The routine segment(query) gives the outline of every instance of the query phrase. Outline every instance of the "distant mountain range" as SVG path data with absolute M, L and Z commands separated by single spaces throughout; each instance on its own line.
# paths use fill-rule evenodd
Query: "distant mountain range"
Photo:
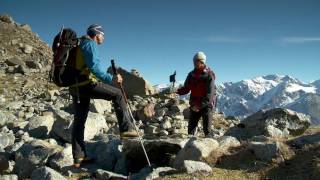
M 243 80 L 238 82 L 228 82 L 218 85 L 217 89 L 218 95 L 218 111 L 222 111 L 227 116 L 235 116 L 243 118 L 262 109 L 269 109 L 279 107 L 287 108 L 310 115 L 313 124 L 320 124 L 320 79 L 311 83 L 306 84 L 291 76 L 273 75 L 269 75 L 265 76 L 262 76 L 247 80 Z M 155 88 L 164 90 L 167 86 L 163 85 Z

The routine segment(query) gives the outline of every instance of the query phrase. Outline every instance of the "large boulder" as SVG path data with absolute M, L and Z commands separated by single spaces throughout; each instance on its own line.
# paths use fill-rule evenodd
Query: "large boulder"
M 68 142 L 71 142 L 71 136 L 73 120 L 73 116 L 67 112 L 60 110 L 54 110 L 55 119 L 52 130 L 54 134 L 55 135 L 64 140 Z M 108 129 L 104 116 L 101 114 L 89 112 L 85 125 L 85 127 L 84 140 L 88 140 L 93 139 L 96 135 L 100 134 L 102 130 Z
M 122 75 L 123 79 L 123 86 L 125 91 L 129 98 L 130 97 L 134 97 L 132 96 L 137 95 L 143 97 L 144 97 L 148 95 L 153 95 L 155 92 L 154 88 L 150 85 L 148 81 L 147 81 L 142 77 L 138 75 L 136 74 L 138 73 L 131 73 L 121 68 L 118 68 L 118 72 Z
M 292 111 L 292 110 L 280 108 L 268 110 L 262 110 L 250 116 L 245 119 L 236 127 L 230 128 L 229 132 L 225 134 L 237 137 L 239 139 L 246 139 L 255 136 L 263 135 L 271 137 L 282 137 L 295 136 L 303 134 L 310 125 L 310 117 L 303 114 Z
M 189 140 L 185 145 L 183 149 L 181 149 L 177 155 L 173 164 L 174 167 L 178 169 L 178 168 L 182 166 L 185 160 L 188 160 L 201 161 L 208 157 L 213 151 L 218 149 L 219 145 L 219 143 L 215 140 L 210 138 L 198 139 L 194 137 L 195 138 L 190 138 Z

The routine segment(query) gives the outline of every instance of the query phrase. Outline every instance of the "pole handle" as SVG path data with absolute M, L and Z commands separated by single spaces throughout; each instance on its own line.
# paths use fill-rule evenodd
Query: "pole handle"
M 111 62 L 112 70 L 115 75 L 119 74 L 118 73 L 116 68 L 115 65 L 114 59 L 112 59 Z

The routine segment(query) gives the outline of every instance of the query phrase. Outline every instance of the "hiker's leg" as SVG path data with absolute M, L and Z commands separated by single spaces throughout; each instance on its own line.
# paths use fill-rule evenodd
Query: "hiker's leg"
M 202 114 L 203 126 L 204 133 L 205 135 L 209 135 L 211 133 L 212 117 L 212 108 L 208 107 L 208 108 L 203 109 L 201 113 Z
M 190 107 L 190 113 L 188 125 L 188 134 L 194 135 L 196 127 L 197 127 L 199 119 L 200 119 L 201 115 L 199 112 L 197 112 L 193 111 Z
M 129 128 L 133 128 L 133 126 L 130 120 L 130 116 L 128 110 L 127 105 L 120 89 L 116 87 L 107 84 L 101 83 L 97 83 L 97 85 L 91 90 L 90 95 L 91 98 L 98 99 L 112 100 L 114 105 L 114 107 L 118 121 L 119 127 L 120 132 L 128 131 Z
M 84 132 L 85 124 L 88 114 L 89 108 L 90 98 L 84 97 L 80 97 L 80 103 L 77 102 L 77 96 L 73 96 L 73 104 L 75 113 L 74 114 L 74 119 L 72 131 L 72 149 L 73 157 L 74 159 L 86 157 L 86 152 L 84 142 Z

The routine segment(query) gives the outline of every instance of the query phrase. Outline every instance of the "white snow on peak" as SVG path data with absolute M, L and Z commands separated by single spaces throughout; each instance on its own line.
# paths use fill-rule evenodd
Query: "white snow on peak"
M 280 83 L 273 80 L 269 80 L 262 77 L 256 77 L 256 78 L 249 80 L 245 80 L 243 81 L 248 87 L 255 95 L 261 95 L 272 88 L 278 85 Z
M 296 84 L 290 84 L 286 89 L 286 91 L 290 93 L 302 90 L 303 91 L 307 93 L 316 93 L 316 89 L 317 88 L 313 87 L 308 86 L 310 87 L 303 86 Z

